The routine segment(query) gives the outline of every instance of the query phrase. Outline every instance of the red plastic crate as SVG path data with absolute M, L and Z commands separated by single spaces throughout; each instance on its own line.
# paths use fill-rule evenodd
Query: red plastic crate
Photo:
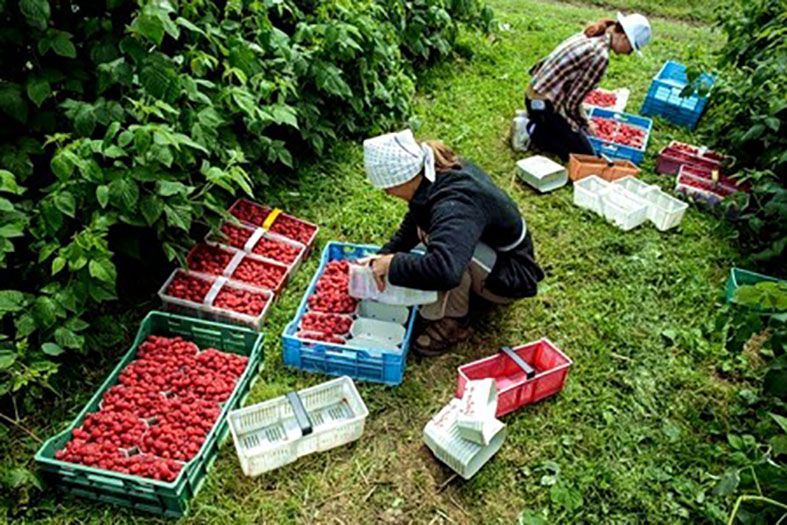
M 660 174 L 676 175 L 682 165 L 718 170 L 723 171 L 733 162 L 733 158 L 705 148 L 699 147 L 673 140 L 673 141 L 660 152 L 657 159 L 656 170 Z
M 310 253 L 314 245 L 319 228 L 316 224 L 301 219 L 286 213 L 280 212 L 277 217 L 270 226 L 269 231 L 295 240 L 306 246 L 306 255 Z M 263 205 L 249 200 L 240 198 L 228 209 L 229 213 L 236 217 L 241 221 L 256 227 L 262 227 L 268 215 L 274 210 L 269 206 Z M 300 225 L 308 231 L 308 237 L 298 238 L 292 237 L 279 229 L 284 222 L 296 223 Z M 246 214 L 242 211 L 247 210 Z
M 513 353 L 526 364 L 520 365 L 504 351 L 492 356 L 460 366 L 458 370 L 456 397 L 461 398 L 467 381 L 488 378 L 495 378 L 498 394 L 497 417 L 501 417 L 526 405 L 534 403 L 559 392 L 564 386 L 572 361 L 547 338 L 543 338 L 537 341 L 526 344 L 513 349 Z M 530 369 L 534 374 L 528 379 Z

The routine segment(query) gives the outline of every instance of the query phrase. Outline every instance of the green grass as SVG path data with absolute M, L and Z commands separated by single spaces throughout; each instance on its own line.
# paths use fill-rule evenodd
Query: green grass
M 607 9 L 610 17 L 614 18 L 615 11 L 620 10 L 626 13 L 637 12 L 647 15 L 685 20 L 695 22 L 713 23 L 716 19 L 720 7 L 726 4 L 726 0 L 589 0 L 585 2 L 577 2 L 598 6 Z
M 585 23 L 602 15 L 602 10 L 528 0 L 496 0 L 497 16 L 511 28 L 492 39 L 466 36 L 466 47 L 475 54 L 470 61 L 442 65 L 423 78 L 411 123 L 419 137 L 440 138 L 485 168 L 518 202 L 534 236 L 538 258 L 548 274 L 537 297 L 517 303 L 478 324 L 473 338 L 450 355 L 424 362 L 411 357 L 404 383 L 397 388 L 358 384 L 370 411 L 364 436 L 356 444 L 309 457 L 253 480 L 242 476 L 231 444 L 224 446 L 189 516 L 198 523 L 454 523 L 511 523 L 521 514 L 535 524 L 537 515 L 552 523 L 694 523 L 720 520 L 729 510 L 731 502 L 714 497 L 711 490 L 729 462 L 726 434 L 735 409 L 737 387 L 716 375 L 714 366 L 723 353 L 714 319 L 729 266 L 738 258 L 726 224 L 692 207 L 678 230 L 662 234 L 648 224 L 626 233 L 573 206 L 570 187 L 542 196 L 511 180 L 516 158 L 505 143 L 511 116 L 521 101 L 528 66 Z M 495 351 L 500 345 L 524 342 L 547 336 L 575 360 L 567 385 L 559 396 L 506 417 L 510 435 L 497 456 L 471 481 L 459 481 L 424 448 L 421 435 L 424 424 L 453 395 L 457 366 Z M 327 158 L 301 176 L 301 186 L 261 197 L 322 225 L 319 243 L 332 239 L 380 243 L 392 233 L 405 208 L 366 184 L 359 144 L 339 144 Z M 665 59 L 689 60 L 707 54 L 719 38 L 706 28 L 658 18 L 654 23 L 656 38 L 643 59 L 614 57 L 603 86 L 631 88 L 630 111 L 637 112 L 651 78 Z M 301 270 L 270 317 L 265 368 L 247 403 L 253 403 L 327 379 L 283 368 L 278 334 L 289 320 L 317 264 L 314 256 Z M 148 523 L 156 520 L 121 508 L 49 496 L 28 517 L 43 523 Z M 31 429 L 41 437 L 55 433 L 75 414 L 113 364 L 111 356 L 85 377 L 83 387 L 51 408 L 52 420 Z M 642 178 L 669 188 L 673 181 L 653 174 L 654 155 L 672 138 L 691 139 L 687 132 L 656 122 Z M 38 444 L 21 433 L 10 433 L 2 445 L 3 458 L 30 459 Z

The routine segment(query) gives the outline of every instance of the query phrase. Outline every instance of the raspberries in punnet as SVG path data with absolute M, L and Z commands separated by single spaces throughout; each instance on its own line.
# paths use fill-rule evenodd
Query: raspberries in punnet
M 327 313 L 353 313 L 356 309 L 358 301 L 349 295 L 349 263 L 345 261 L 330 261 L 317 283 L 316 290 L 308 299 L 308 306 L 312 311 Z
M 248 362 L 249 358 L 212 349 L 200 350 L 195 344 L 180 337 L 150 336 L 139 346 L 136 359 L 128 364 L 119 375 L 118 382 L 103 395 L 99 411 L 87 415 L 81 426 L 74 429 L 70 441 L 54 454 L 57 459 L 103 469 L 164 481 L 174 481 L 184 464 L 197 453 L 219 417 L 222 403 L 228 399 Z

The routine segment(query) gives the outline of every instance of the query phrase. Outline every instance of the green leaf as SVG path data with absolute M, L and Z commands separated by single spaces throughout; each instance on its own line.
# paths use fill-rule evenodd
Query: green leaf
M 165 205 L 165 212 L 167 219 L 167 223 L 171 226 L 181 229 L 187 232 L 190 230 L 192 218 L 191 215 L 191 208 L 187 206 L 174 205 L 176 206 Z
M 17 184 L 16 179 L 13 173 L 4 169 L 0 169 L 0 191 L 19 195 L 23 193 L 24 189 Z
M 583 503 L 583 498 L 581 492 L 562 483 L 559 483 L 552 486 L 550 490 L 550 498 L 552 502 L 566 509 L 567 511 L 572 512 L 582 507 Z
M 40 107 L 44 100 L 51 94 L 51 90 L 49 82 L 42 77 L 37 76 L 33 76 L 28 79 L 27 86 L 27 93 L 29 98 L 36 106 Z
M 195 188 L 187 186 L 180 182 L 164 180 L 158 180 L 156 186 L 156 193 L 164 197 L 167 197 L 179 194 L 188 195 Z
M 51 275 L 55 275 L 61 271 L 65 266 L 66 262 L 65 258 L 59 256 L 54 258 L 52 262 L 51 269 Z
M 153 195 L 148 195 L 142 199 L 140 206 L 140 210 L 148 225 L 153 225 L 162 215 L 164 208 L 163 202 L 157 197 Z
M 1 349 L 0 352 L 0 370 L 6 369 L 12 366 L 16 359 L 16 355 L 13 351 L 5 349 Z
M 100 185 L 96 187 L 96 197 L 99 204 L 101 208 L 105 208 L 108 204 L 109 200 L 109 187 L 106 185 Z
M 75 45 L 71 42 L 72 36 L 70 33 L 63 31 L 56 30 L 51 32 L 51 47 L 57 55 L 68 58 L 76 58 L 77 54 Z
M 170 61 L 159 53 L 152 55 L 146 60 L 139 73 L 139 81 L 146 91 L 153 97 L 166 101 L 174 99 L 179 90 L 178 76 Z
M 49 2 L 46 0 L 19 0 L 19 7 L 20 10 L 27 20 L 28 24 L 40 30 L 46 29 L 51 13 Z
M 57 344 L 63 347 L 77 350 L 81 349 L 84 345 L 85 340 L 83 336 L 79 335 L 64 327 L 61 327 L 55 330 L 54 335 Z
M 54 201 L 57 208 L 59 210 L 64 214 L 70 217 L 75 217 L 76 205 L 75 197 L 69 191 L 61 191 L 54 195 Z
M 115 145 L 111 145 L 103 149 L 103 155 L 109 158 L 114 159 L 126 156 L 126 152 L 121 148 Z
M 159 17 L 151 15 L 143 10 L 143 11 L 132 24 L 132 28 L 139 34 L 154 42 L 157 46 L 161 45 L 165 31 L 163 22 Z
M 0 227 L 0 237 L 9 238 L 14 238 L 23 236 L 24 233 L 22 225 L 17 223 L 8 223 Z
M 110 199 L 116 207 L 132 210 L 135 206 L 139 198 L 139 189 L 136 183 L 129 178 L 124 177 L 115 180 L 110 183 L 109 188 Z
M 65 350 L 56 343 L 49 342 L 42 345 L 41 350 L 47 355 L 52 356 L 56 356 L 61 355 Z
M 14 290 L 0 290 L 0 316 L 6 313 L 11 312 L 11 313 L 20 311 L 27 306 L 27 299 L 24 293 Z
M 272 107 L 271 112 L 275 122 L 278 124 L 285 124 L 298 129 L 297 117 L 295 108 L 287 105 L 280 104 Z
M 725 473 L 713 489 L 713 493 L 719 496 L 727 496 L 734 493 L 739 485 L 740 479 L 739 474 L 737 470 L 733 470 Z
M 0 110 L 9 115 L 19 122 L 24 124 L 27 120 L 28 110 L 28 106 L 24 99 L 19 85 L 13 83 L 5 82 L 0 80 Z
M 116 279 L 116 270 L 114 265 L 111 260 L 104 258 L 106 259 L 94 259 L 89 262 L 89 272 L 91 276 L 107 283 L 114 284 Z
M 782 431 L 787 433 L 787 417 L 782 416 L 774 413 L 770 413 L 770 416 L 775 420 L 777 424 L 781 427 Z
M 787 454 L 787 434 L 780 434 L 773 437 L 768 441 L 773 450 L 774 456 L 779 456 Z
M 54 155 L 50 162 L 50 167 L 52 171 L 59 179 L 64 181 L 69 179 L 74 170 L 74 163 L 68 158 L 66 153 L 61 151 Z
M 14 210 L 14 206 L 12 202 L 5 198 L 1 197 L 0 198 L 0 212 L 13 212 Z

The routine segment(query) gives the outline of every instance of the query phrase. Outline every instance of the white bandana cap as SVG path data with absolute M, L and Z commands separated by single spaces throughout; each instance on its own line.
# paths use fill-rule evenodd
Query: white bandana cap
M 423 170 L 425 178 L 431 182 L 435 181 L 435 164 L 433 151 L 427 144 L 418 144 L 409 128 L 399 132 L 385 134 L 365 140 L 363 144 L 364 148 L 364 164 L 367 175 L 372 185 L 380 189 L 385 189 L 403 184 L 413 179 Z

